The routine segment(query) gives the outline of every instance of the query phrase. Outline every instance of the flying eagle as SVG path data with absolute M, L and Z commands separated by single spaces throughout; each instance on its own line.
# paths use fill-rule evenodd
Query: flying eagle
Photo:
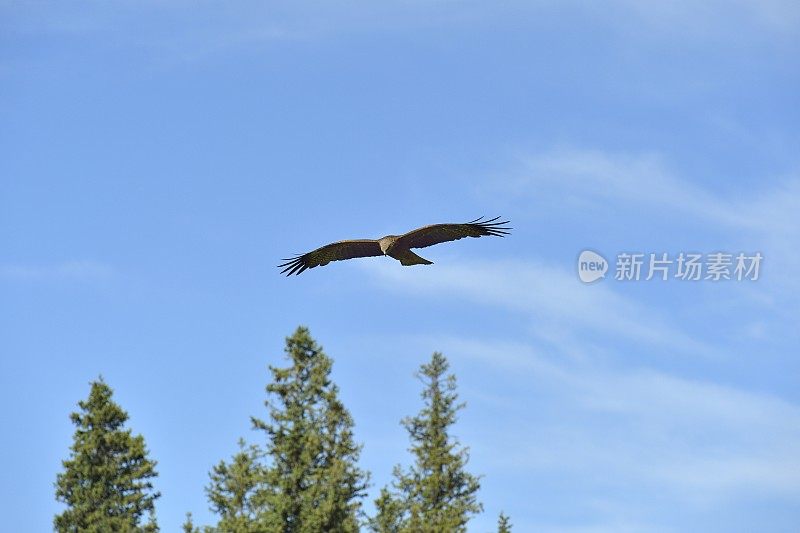
M 433 263 L 413 253 L 411 248 L 422 248 L 467 237 L 495 236 L 504 237 L 512 228 L 504 226 L 508 221 L 497 222 L 500 216 L 481 222 L 482 217 L 466 223 L 442 224 L 429 225 L 411 231 L 399 236 L 389 235 L 376 240 L 367 239 L 347 240 L 328 244 L 310 252 L 296 256 L 290 259 L 284 259 L 285 263 L 277 266 L 288 276 L 300 273 L 307 269 L 326 265 L 330 262 L 363 257 L 388 256 L 400 261 L 403 266 L 423 264 L 428 265 Z

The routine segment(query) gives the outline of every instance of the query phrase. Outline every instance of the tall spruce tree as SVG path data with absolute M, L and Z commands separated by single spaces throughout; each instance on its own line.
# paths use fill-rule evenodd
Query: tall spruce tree
M 410 450 L 416 459 L 413 465 L 405 471 L 399 466 L 395 467 L 392 490 L 385 488 L 375 502 L 377 513 L 370 521 L 371 528 L 378 533 L 417 533 L 464 532 L 471 515 L 481 512 L 482 506 L 477 500 L 480 479 L 464 470 L 468 461 L 468 449 L 462 447 L 450 434 L 450 429 L 457 419 L 457 412 L 465 406 L 457 401 L 455 375 L 446 375 L 449 365 L 445 357 L 436 351 L 429 363 L 422 365 L 418 376 L 424 384 L 422 395 L 424 405 L 418 416 L 405 418 L 402 423 L 408 432 L 412 443 Z
M 256 500 L 260 505 L 259 524 L 268 531 L 280 531 L 284 533 L 348 533 L 358 531 L 362 503 L 369 476 L 357 466 L 361 447 L 353 439 L 353 419 L 338 397 L 338 388 L 330 379 L 332 362 L 310 335 L 307 328 L 300 327 L 286 341 L 285 351 L 291 365 L 285 368 L 269 367 L 273 380 L 267 387 L 268 398 L 265 404 L 269 412 L 269 421 L 252 418 L 253 427 L 267 434 L 266 454 L 269 460 L 264 479 L 265 487 Z
M 71 419 L 77 428 L 74 435 L 70 458 L 62 462 L 64 471 L 58 474 L 56 484 L 56 499 L 68 507 L 54 518 L 54 529 L 60 533 L 157 532 L 158 528 L 154 514 L 154 502 L 160 495 L 153 490 L 151 479 L 157 476 L 155 469 L 156 461 L 150 460 L 142 435 L 133 436 L 130 429 L 123 428 L 129 416 L 121 407 L 112 401 L 113 390 L 100 378 L 92 383 L 88 400 L 79 402 L 80 412 L 71 413 Z M 149 518 L 143 523 L 146 514 Z
M 273 378 L 266 388 L 269 397 L 265 402 L 269 416 L 267 421 L 252 416 L 253 428 L 266 433 L 266 445 L 245 447 L 240 441 L 241 450 L 229 463 L 221 462 L 210 472 L 211 482 L 206 491 L 212 508 L 221 518 L 216 526 L 203 528 L 203 532 L 245 533 L 266 532 L 293 533 L 350 533 L 359 531 L 361 504 L 368 482 L 368 475 L 357 466 L 361 446 L 354 443 L 352 418 L 338 397 L 338 389 L 330 379 L 332 361 L 312 338 L 307 328 L 299 327 L 286 341 L 285 351 L 290 364 L 286 368 L 269 367 Z M 188 519 L 184 531 L 199 531 Z

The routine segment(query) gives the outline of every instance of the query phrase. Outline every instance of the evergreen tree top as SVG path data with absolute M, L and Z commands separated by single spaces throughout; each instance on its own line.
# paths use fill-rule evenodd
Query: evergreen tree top
M 266 435 L 265 445 L 246 446 L 240 441 L 240 451 L 228 462 L 221 462 L 210 472 L 211 482 L 206 490 L 213 510 L 220 516 L 219 524 L 207 531 L 246 533 L 277 531 L 284 533 L 309 533 L 313 532 L 358 533 L 362 499 L 368 482 L 368 474 L 357 467 L 361 446 L 354 442 L 352 417 L 338 397 L 338 389 L 330 378 L 332 361 L 311 336 L 307 328 L 299 327 L 286 341 L 285 353 L 288 360 L 287 367 L 269 366 L 271 379 L 266 388 L 267 419 L 251 417 L 253 427 Z M 187 532 L 197 528 L 188 519 L 183 529 Z
M 71 414 L 70 418 L 76 427 L 69 459 L 62 462 L 64 471 L 58 474 L 56 484 L 56 499 L 66 504 L 68 508 L 54 519 L 55 529 L 60 532 L 93 532 L 116 531 L 149 532 L 158 530 L 154 516 L 154 502 L 160 495 L 153 490 L 151 479 L 157 476 L 155 462 L 149 459 L 143 436 L 131 436 L 131 430 L 123 427 L 128 418 L 127 413 L 112 400 L 113 390 L 100 378 L 92 383 L 88 399 L 78 403 L 80 410 Z M 142 524 L 144 514 L 151 516 L 146 524 Z
M 405 470 L 398 466 L 394 470 L 393 490 L 384 489 L 376 501 L 377 515 L 369 522 L 373 530 L 382 533 L 431 533 L 443 531 L 456 533 L 466 531 L 466 525 L 472 515 L 481 512 L 482 506 L 477 500 L 477 492 L 480 486 L 479 477 L 467 472 L 468 449 L 461 447 L 450 431 L 457 418 L 457 412 L 465 406 L 458 399 L 455 375 L 448 375 L 449 363 L 442 353 L 434 352 L 429 363 L 422 364 L 417 376 L 423 383 L 422 397 L 424 406 L 416 416 L 404 418 L 401 422 L 409 434 L 414 463 Z
M 86 430 L 101 427 L 111 431 L 118 430 L 128 419 L 128 413 L 112 401 L 113 390 L 104 382 L 102 376 L 92 383 L 88 399 L 79 401 L 78 405 L 82 412 L 71 412 L 70 419 L 81 429 Z
M 509 517 L 502 512 L 501 512 L 498 519 L 498 533 L 511 533 L 512 524 L 511 526 Z

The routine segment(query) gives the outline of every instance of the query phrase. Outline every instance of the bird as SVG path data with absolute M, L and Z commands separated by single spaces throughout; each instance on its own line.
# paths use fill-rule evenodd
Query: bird
M 277 266 L 282 269 L 281 274 L 298 275 L 308 269 L 326 265 L 330 262 L 365 257 L 386 256 L 399 260 L 402 266 L 423 265 L 432 265 L 432 262 L 412 252 L 411 248 L 422 248 L 467 237 L 497 236 L 502 237 L 509 234 L 512 228 L 506 226 L 510 221 L 499 221 L 499 216 L 485 221 L 483 217 L 464 223 L 448 223 L 428 225 L 410 231 L 402 235 L 388 235 L 378 239 L 367 239 L 345 240 L 327 244 L 310 252 L 283 259 L 284 263 Z

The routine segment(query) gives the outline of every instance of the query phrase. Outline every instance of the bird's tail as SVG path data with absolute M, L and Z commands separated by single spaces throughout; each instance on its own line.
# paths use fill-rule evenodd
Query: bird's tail
M 388 255 L 400 261 L 403 266 L 409 266 L 422 264 L 427 265 L 433 264 L 434 263 L 421 257 L 407 249 L 403 250 L 392 250 Z

